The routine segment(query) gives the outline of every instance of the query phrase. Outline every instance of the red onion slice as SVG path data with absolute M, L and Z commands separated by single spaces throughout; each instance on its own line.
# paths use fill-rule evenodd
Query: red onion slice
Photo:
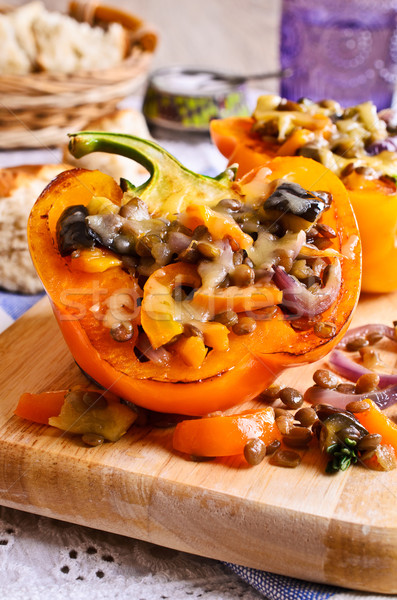
M 304 317 L 312 317 L 322 313 L 330 307 L 337 298 L 341 285 L 341 267 L 340 262 L 337 258 L 330 267 L 328 278 L 326 285 L 315 293 L 310 292 L 307 288 L 294 277 L 286 273 L 285 268 L 278 266 L 275 269 L 273 280 L 279 289 L 283 291 L 283 305 L 292 313 Z
M 168 351 L 161 347 L 156 350 L 152 347 L 148 338 L 146 334 L 143 332 L 139 334 L 136 344 L 136 348 L 141 352 L 143 356 L 155 363 L 161 365 L 166 365 L 170 362 L 171 355 Z
M 388 338 L 393 341 L 397 341 L 395 334 L 394 328 L 386 325 L 380 324 L 368 324 L 366 325 L 357 327 L 349 330 L 338 345 L 338 348 L 344 349 L 348 343 L 352 341 L 358 337 L 362 337 L 366 338 L 369 334 L 374 333 L 378 333 Z
M 348 394 L 339 392 L 335 390 L 325 389 L 318 386 L 309 387 L 304 396 L 304 400 L 314 405 L 321 404 L 328 404 L 341 409 L 345 409 L 348 402 L 370 399 L 376 403 L 380 409 L 384 409 L 392 405 L 397 402 L 397 385 L 394 385 L 384 390 L 374 391 L 369 393 L 357 394 Z
M 361 375 L 374 372 L 357 363 L 352 359 L 340 350 L 337 349 L 332 352 L 328 358 L 328 361 L 330 365 L 337 373 L 355 383 Z M 397 375 L 390 374 L 378 373 L 380 379 L 379 382 L 379 387 L 383 389 L 397 384 Z

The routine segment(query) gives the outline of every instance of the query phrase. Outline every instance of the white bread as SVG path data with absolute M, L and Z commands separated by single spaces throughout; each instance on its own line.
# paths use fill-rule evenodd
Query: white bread
M 57 175 L 66 169 L 71 168 L 66 165 L 60 164 L 56 165 L 34 165 L 14 167 L 0 169 L 0 287 L 10 291 L 32 294 L 42 291 L 42 285 L 37 276 L 30 257 L 27 240 L 27 222 L 30 211 L 35 201 L 48 183 Z
M 63 157 L 64 162 L 80 167 L 93 170 L 96 169 L 110 175 L 118 182 L 121 177 L 125 178 L 135 185 L 142 183 L 148 176 L 148 172 L 142 166 L 128 158 L 106 153 L 94 153 L 79 159 L 74 158 L 65 146 Z M 88 131 L 102 131 L 128 134 L 147 139 L 151 139 L 144 117 L 139 111 L 132 109 L 126 109 L 122 110 L 117 110 L 112 113 L 101 118 L 88 123 L 85 128 Z
M 120 24 L 112 23 L 107 30 L 97 27 L 92 27 L 86 23 L 80 23 L 70 17 L 56 13 L 46 13 L 36 18 L 33 22 L 33 32 L 35 36 L 37 47 L 37 61 L 41 69 L 54 72 L 71 73 L 111 68 L 120 63 L 125 56 L 127 45 L 127 33 Z
M 0 61 L 0 74 L 22 75 L 39 69 L 56 73 L 71 73 L 107 69 L 117 66 L 126 56 L 129 45 L 129 37 L 126 29 L 117 23 L 110 24 L 108 28 L 92 27 L 87 23 L 82 23 L 64 14 L 47 11 L 41 1 L 37 0 L 20 7 L 4 15 L 0 14 L 0 38 L 1 42 Z
M 14 30 L 17 42 L 29 60 L 30 66 L 30 70 L 32 70 L 36 67 L 37 55 L 37 47 L 35 37 L 33 31 L 33 24 L 40 14 L 46 13 L 44 5 L 41 1 L 37 0 L 21 6 L 7 15 Z
M 23 75 L 29 73 L 31 66 L 30 60 L 18 43 L 12 23 L 8 15 L 0 15 L 0 38 L 1 42 L 0 59 L 0 74 L 6 74 Z

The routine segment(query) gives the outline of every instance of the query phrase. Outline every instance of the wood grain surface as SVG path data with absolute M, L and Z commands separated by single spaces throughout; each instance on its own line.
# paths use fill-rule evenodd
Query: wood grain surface
M 259 466 L 250 467 L 239 457 L 200 463 L 190 461 L 172 451 L 172 431 L 135 427 L 117 443 L 94 448 L 85 448 L 78 437 L 63 433 L 53 428 L 35 425 L 14 416 L 13 411 L 21 393 L 64 388 L 85 381 L 75 364 L 62 338 L 45 298 L 0 336 L 0 504 L 141 539 L 185 551 L 300 578 L 370 591 L 389 593 L 397 593 L 397 472 L 379 473 L 357 466 L 335 476 L 324 476 L 325 459 L 316 451 L 305 452 L 301 466 L 292 470 L 271 466 L 266 459 Z M 389 322 L 396 317 L 397 294 L 362 298 L 353 323 Z M 318 364 L 289 370 L 280 377 L 281 383 L 306 389 Z

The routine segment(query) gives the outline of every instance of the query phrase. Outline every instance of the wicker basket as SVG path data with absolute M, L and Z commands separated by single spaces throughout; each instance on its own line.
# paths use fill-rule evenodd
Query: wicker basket
M 100 25 L 113 22 L 120 22 L 129 31 L 129 49 L 126 57 L 118 67 L 106 70 L 101 70 L 69 75 L 40 72 L 23 75 L 0 75 L 0 149 L 20 148 L 34 148 L 65 143 L 65 133 L 81 130 L 90 121 L 114 110 L 117 103 L 138 89 L 145 80 L 157 41 L 157 34 L 140 19 L 136 17 L 113 8 L 89 3 L 80 3 L 72 2 L 69 8 L 69 14 L 78 20 Z

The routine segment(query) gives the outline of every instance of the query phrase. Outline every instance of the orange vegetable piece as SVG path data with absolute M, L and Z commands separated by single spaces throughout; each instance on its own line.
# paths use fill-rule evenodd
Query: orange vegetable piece
M 242 288 L 235 286 L 231 286 L 214 290 L 202 289 L 197 290 L 192 301 L 192 306 L 197 305 L 207 308 L 213 316 L 214 315 L 229 310 L 237 312 L 244 312 L 251 311 L 279 304 L 282 302 L 282 292 L 272 284 L 262 284 L 258 283 L 253 285 Z
M 261 438 L 266 445 L 281 438 L 279 431 L 275 423 L 274 411 L 271 406 L 256 410 L 249 410 L 239 414 L 215 416 L 194 420 L 183 421 L 177 424 L 173 438 L 173 448 L 187 454 L 210 457 L 238 455 L 243 453 L 245 445 L 250 438 Z
M 242 231 L 236 222 L 231 216 L 218 213 L 207 206 L 203 205 L 197 205 L 191 204 L 186 209 L 186 215 L 182 220 L 183 224 L 193 230 L 198 226 L 204 224 L 208 229 L 214 240 L 220 240 L 229 237 L 235 240 L 242 249 L 247 249 L 252 246 L 253 242 L 252 237 Z
M 172 291 L 178 286 L 186 285 L 198 288 L 201 283 L 196 267 L 187 263 L 172 263 L 156 271 L 148 278 L 144 288 L 144 294 L 141 307 L 141 324 L 149 339 L 154 349 L 156 349 L 172 340 L 172 338 L 183 333 L 184 328 L 182 323 L 176 320 L 177 309 L 178 303 L 172 297 Z
M 76 257 L 72 256 L 70 265 L 71 269 L 91 273 L 101 273 L 113 267 L 122 265 L 122 261 L 114 254 L 107 250 L 99 248 L 93 248 L 91 249 L 84 249 L 79 251 Z
M 303 146 L 308 143 L 312 142 L 315 138 L 315 134 L 311 131 L 307 129 L 296 129 L 287 139 L 280 147 L 277 152 L 277 156 L 291 156 L 295 155 L 296 151 Z
M 368 431 L 370 433 L 376 433 L 382 435 L 382 444 L 387 444 L 391 445 L 397 454 L 397 425 L 383 413 L 373 401 L 369 399 L 364 400 L 369 404 L 370 408 L 367 410 L 359 413 L 355 413 L 355 416 Z
M 38 393 L 40 394 L 26 393 L 22 394 L 20 398 L 17 406 L 14 412 L 19 417 L 29 420 L 33 422 L 47 425 L 49 418 L 59 416 L 65 397 L 68 392 L 66 389 L 62 391 L 57 391 Z
M 202 364 L 208 351 L 203 340 L 199 336 L 182 337 L 173 344 L 173 348 L 181 357 L 187 365 L 198 369 Z
M 50 418 L 59 416 L 67 394 L 73 390 L 65 390 L 37 393 L 25 393 L 21 395 L 16 408 L 14 414 L 20 417 L 36 423 L 47 425 Z M 92 387 L 88 388 L 80 387 L 82 388 L 72 388 L 76 390 L 80 390 L 84 392 L 95 392 L 101 394 L 110 402 L 119 402 L 119 399 L 111 392 Z

